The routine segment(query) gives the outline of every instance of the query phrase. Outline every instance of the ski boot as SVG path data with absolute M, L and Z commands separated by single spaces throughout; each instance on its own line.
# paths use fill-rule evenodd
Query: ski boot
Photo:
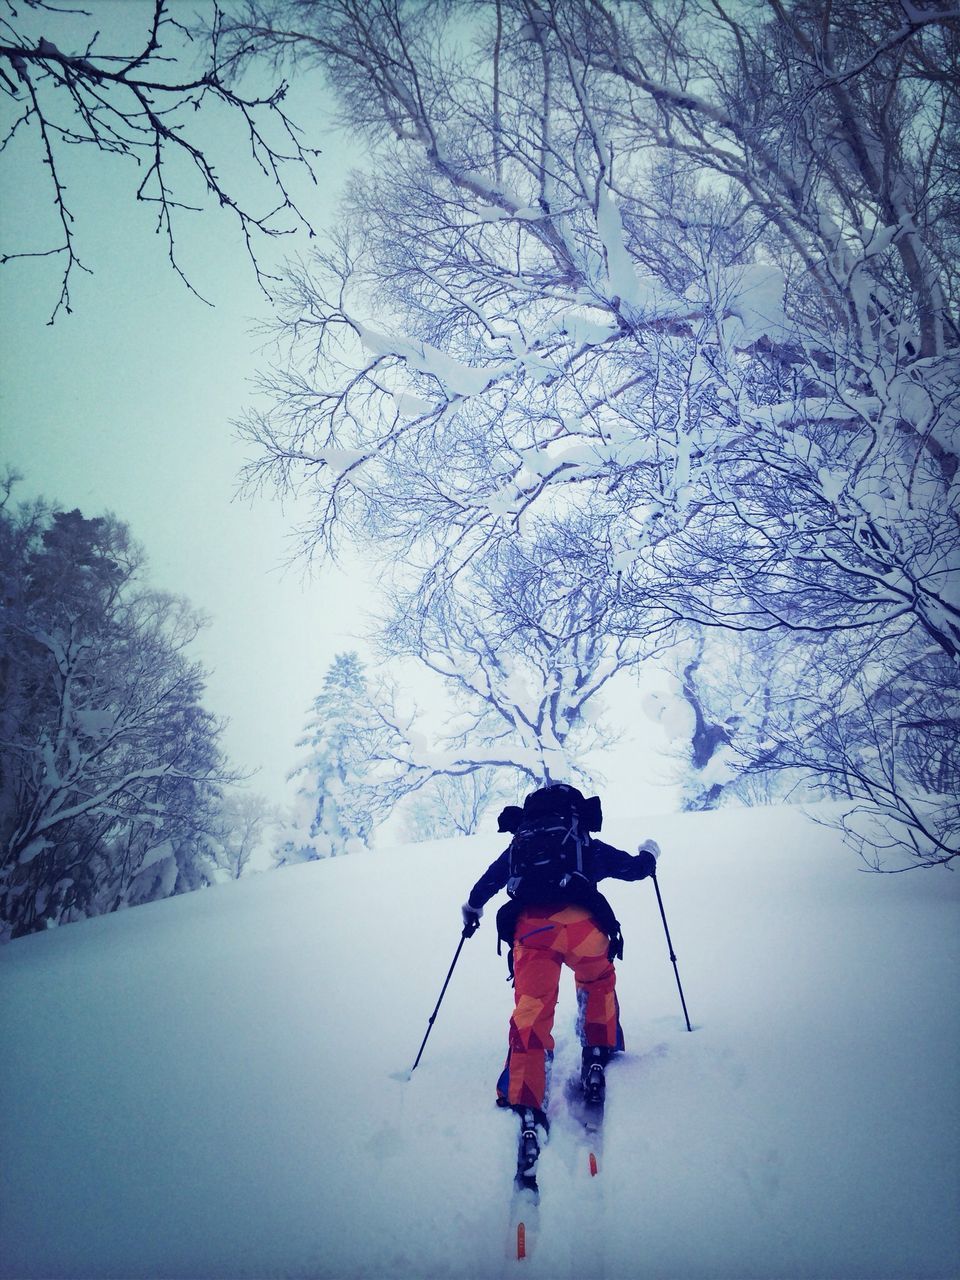
M 548 1129 L 546 1117 L 543 1112 L 533 1108 L 515 1107 L 520 1119 L 520 1131 L 518 1148 L 516 1182 L 517 1188 L 538 1195 L 537 1168 L 541 1147 L 541 1134 L 545 1135 Z
M 590 1107 L 602 1108 L 605 1097 L 605 1066 L 611 1055 L 609 1048 L 598 1046 L 586 1046 L 582 1051 L 581 1084 L 585 1103 Z

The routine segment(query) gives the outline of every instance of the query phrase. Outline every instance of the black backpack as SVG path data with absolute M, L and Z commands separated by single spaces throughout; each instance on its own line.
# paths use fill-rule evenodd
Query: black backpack
M 499 829 L 513 834 L 509 852 L 509 875 L 506 892 L 513 898 L 520 896 L 528 900 L 564 891 L 575 876 L 594 884 L 589 848 L 591 831 L 598 831 L 603 821 L 599 797 L 584 798 L 577 788 L 564 784 L 555 784 L 528 794 L 523 807 L 509 806 L 500 814 Z

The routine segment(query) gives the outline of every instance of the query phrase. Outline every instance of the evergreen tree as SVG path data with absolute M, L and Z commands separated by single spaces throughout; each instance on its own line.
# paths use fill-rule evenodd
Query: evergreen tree
M 311 855 L 316 858 L 338 856 L 368 843 L 372 825 L 371 815 L 359 792 L 368 761 L 371 723 L 364 667 L 355 650 L 338 654 L 324 676 L 321 690 L 311 707 L 304 735 L 297 745 L 307 751 L 307 757 L 291 776 L 304 779 L 298 793 L 310 802 L 309 846 L 301 840 L 287 843 L 297 846 L 297 856 L 292 858 L 281 855 L 278 862 L 309 860 Z
M 0 504 L 0 908 L 0 938 L 25 934 L 48 926 L 195 889 L 212 881 L 213 864 L 205 849 L 217 821 L 222 786 L 232 779 L 219 745 L 221 726 L 202 704 L 205 674 L 187 653 L 203 621 L 184 600 L 146 587 L 143 556 L 126 526 L 113 517 L 86 518 L 78 511 L 49 510 L 41 505 L 12 511 L 6 501 Z

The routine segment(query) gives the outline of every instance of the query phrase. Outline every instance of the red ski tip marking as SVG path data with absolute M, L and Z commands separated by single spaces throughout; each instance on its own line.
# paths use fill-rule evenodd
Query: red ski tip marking
M 591 1151 L 589 1155 L 589 1167 L 591 1176 L 597 1176 L 598 1172 L 598 1162 L 595 1153 Z
M 517 1259 L 522 1261 L 526 1256 L 526 1252 L 525 1223 L 519 1222 L 517 1229 Z

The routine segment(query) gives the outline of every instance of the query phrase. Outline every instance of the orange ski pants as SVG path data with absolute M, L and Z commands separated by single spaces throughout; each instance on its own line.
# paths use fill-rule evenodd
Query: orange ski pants
M 613 963 L 608 958 L 609 939 L 585 908 L 576 905 L 559 908 L 525 908 L 518 917 L 513 946 L 515 1006 L 509 1025 L 509 1047 L 506 1064 L 497 1086 L 498 1101 L 503 1105 L 545 1108 L 547 1073 L 554 1047 L 552 1031 L 563 964 L 573 969 L 579 1005 L 578 1027 L 582 1045 L 623 1050 Z

